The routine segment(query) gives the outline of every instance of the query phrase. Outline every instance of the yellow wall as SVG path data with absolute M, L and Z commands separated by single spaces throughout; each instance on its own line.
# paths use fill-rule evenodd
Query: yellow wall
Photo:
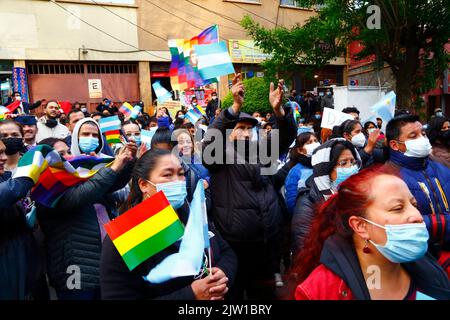
M 279 7 L 277 0 L 262 0 L 260 5 L 219 0 L 189 0 L 209 10 L 204 10 L 185 0 L 170 1 L 166 0 L 137 0 L 138 8 L 138 23 L 144 28 L 164 38 L 189 38 L 196 35 L 206 28 L 214 24 L 219 24 L 219 30 L 221 39 L 251 39 L 237 22 L 241 20 L 245 14 L 251 15 L 247 10 L 256 14 L 252 17 L 264 26 L 270 28 L 276 24 L 290 27 L 296 24 L 302 24 L 310 17 L 314 15 L 314 11 Z M 142 30 L 138 30 L 140 47 L 144 49 L 167 50 L 168 43 Z M 230 19 L 219 16 L 218 14 L 224 15 Z M 256 15 L 263 16 L 264 20 Z

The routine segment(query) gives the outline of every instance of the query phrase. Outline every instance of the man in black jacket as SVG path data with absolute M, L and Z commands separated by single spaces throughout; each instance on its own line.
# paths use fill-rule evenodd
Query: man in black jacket
M 245 290 L 248 299 L 270 299 L 274 297 L 274 284 L 273 277 L 277 270 L 275 264 L 279 263 L 280 247 L 279 237 L 283 220 L 282 214 L 274 184 L 275 175 L 266 175 L 267 164 L 263 162 L 262 155 L 255 155 L 259 152 L 249 152 L 258 137 L 254 137 L 253 130 L 258 122 L 255 118 L 241 111 L 244 100 L 244 87 L 239 74 L 233 79 L 232 93 L 234 102 L 233 106 L 223 111 L 213 123 L 205 134 L 204 141 L 203 163 L 211 172 L 212 215 L 213 221 L 221 234 L 228 242 L 238 257 L 238 269 L 234 286 L 230 291 L 231 299 L 242 299 Z M 272 155 L 278 151 L 280 155 L 285 153 L 296 136 L 296 126 L 290 109 L 285 110 L 281 107 L 283 94 L 283 84 L 281 80 L 276 90 L 272 83 L 269 98 L 276 120 L 273 132 L 279 129 L 279 142 L 276 133 L 269 136 L 275 141 L 266 141 L 269 147 L 275 142 L 279 144 L 277 148 L 272 147 L 269 152 L 275 163 L 278 157 Z M 210 158 L 211 146 L 217 145 L 217 138 L 224 139 L 224 143 L 219 143 L 223 148 L 223 159 L 216 158 L 212 162 Z M 244 155 L 239 145 L 246 145 Z M 261 152 L 262 141 L 258 145 Z M 221 137 L 216 133 L 222 133 Z
M 11 104 L 15 102 L 16 101 L 21 101 L 19 106 L 14 110 L 13 114 L 23 114 L 21 113 L 29 114 L 31 110 L 32 110 L 39 107 L 44 100 L 39 100 L 36 102 L 32 104 L 30 104 L 26 102 L 21 102 L 22 98 L 20 92 L 14 92 L 13 95 L 14 100 L 11 103 Z M 7 107 L 9 105 L 8 103 Z
M 212 98 L 208 103 L 206 108 L 206 112 L 207 116 L 210 120 L 210 122 L 212 122 L 211 120 L 214 119 L 216 110 L 217 110 L 219 102 L 218 101 L 216 92 L 213 92 L 211 96 Z

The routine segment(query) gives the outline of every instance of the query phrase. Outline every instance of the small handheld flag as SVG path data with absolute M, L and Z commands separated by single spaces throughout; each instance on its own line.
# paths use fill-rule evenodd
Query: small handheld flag
M 130 271 L 144 261 L 168 247 L 178 240 L 183 234 L 184 228 L 175 211 L 172 207 L 162 191 L 137 205 L 109 223 L 104 225 L 105 229 L 119 253 L 128 267 Z
M 196 275 L 200 272 L 205 249 L 210 248 L 205 196 L 203 180 L 199 180 L 196 187 L 190 207 L 190 212 L 187 224 L 181 242 L 179 251 L 166 257 L 164 260 L 149 272 L 145 279 L 152 283 L 161 283 L 177 277 Z
M 155 135 L 156 130 L 143 130 L 145 129 L 141 130 L 141 142 L 146 144 L 147 148 L 150 149 L 151 147 L 151 141 L 153 137 L 154 133 Z
M 371 107 L 372 112 L 373 112 L 379 115 L 383 120 L 387 122 L 389 121 L 394 117 L 395 113 L 396 99 L 396 95 L 394 91 L 390 91 L 389 93 L 384 96 L 381 100 Z
M 133 106 L 127 102 L 125 102 L 118 110 L 126 116 L 131 116 L 131 115 L 133 111 Z
M 162 104 L 168 100 L 170 100 L 172 97 L 171 93 L 163 87 L 162 86 L 159 81 L 156 81 L 156 82 L 152 84 L 152 86 L 154 90 L 158 100 L 159 105 L 160 104 Z
M 99 121 L 100 128 L 102 132 L 105 136 L 108 143 L 108 144 L 121 143 L 120 136 L 121 124 L 120 119 L 116 116 L 110 116 L 112 117 L 101 118 Z

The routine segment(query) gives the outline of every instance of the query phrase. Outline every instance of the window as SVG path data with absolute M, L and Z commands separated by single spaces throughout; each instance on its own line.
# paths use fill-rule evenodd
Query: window
M 137 65 L 135 64 L 87 64 L 87 73 L 101 74 L 130 73 L 137 73 Z
M 281 6 L 292 7 L 304 9 L 308 9 L 310 8 L 303 7 L 300 2 L 302 1 L 292 0 L 280 0 L 280 4 Z
M 261 0 L 223 0 L 226 2 L 235 2 L 240 3 L 257 4 L 261 4 Z
M 28 74 L 84 74 L 84 64 L 63 64 L 38 63 L 29 63 L 27 67 Z

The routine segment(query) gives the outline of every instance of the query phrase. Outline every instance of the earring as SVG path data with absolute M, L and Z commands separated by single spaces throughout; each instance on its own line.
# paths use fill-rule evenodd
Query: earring
M 363 253 L 368 254 L 370 254 L 372 250 L 368 247 L 368 239 L 365 239 L 365 244 L 363 249 Z

